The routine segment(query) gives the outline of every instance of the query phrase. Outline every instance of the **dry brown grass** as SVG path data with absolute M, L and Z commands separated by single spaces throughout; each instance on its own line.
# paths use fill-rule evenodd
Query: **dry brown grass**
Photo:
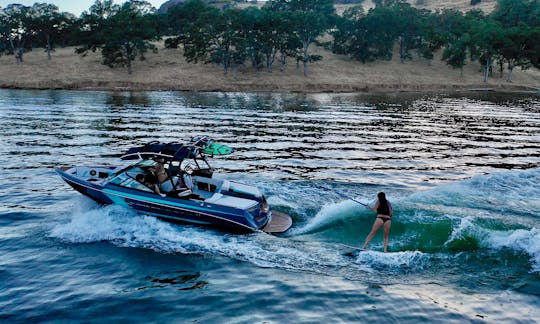
M 334 54 L 321 48 L 314 48 L 314 52 L 324 56 L 323 61 L 309 65 L 309 77 L 304 77 L 302 71 L 297 69 L 295 62 L 289 62 L 284 71 L 280 71 L 276 62 L 273 74 L 263 71 L 258 72 L 248 67 L 241 68 L 235 78 L 232 72 L 225 76 L 220 66 L 186 63 L 181 49 L 163 49 L 162 43 L 157 46 L 161 48 L 158 54 L 147 54 L 147 61 L 135 61 L 133 68 L 133 75 L 129 75 L 125 69 L 120 68 L 112 69 L 101 64 L 101 56 L 99 52 L 83 57 L 75 54 L 73 48 L 58 49 L 51 62 L 47 62 L 45 53 L 41 50 L 36 50 L 25 55 L 25 62 L 20 65 L 15 65 L 13 56 L 0 56 L 0 86 L 5 88 L 88 89 L 176 90 L 223 91 L 295 91 L 299 92 L 422 91 L 461 90 L 483 88 L 491 88 L 501 90 L 535 90 L 540 88 L 540 71 L 536 69 L 524 71 L 516 69 L 513 82 L 509 83 L 496 75 L 487 83 L 483 83 L 478 63 L 471 62 L 461 71 L 449 67 L 437 57 L 431 61 L 417 59 L 401 64 L 395 54 L 392 62 L 381 61 L 363 64 L 344 56 Z M 470 0 L 425 0 L 426 5 L 420 7 L 432 10 L 447 8 L 454 8 L 465 11 L 475 8 L 489 12 L 494 9 L 497 0 L 484 0 L 477 6 L 470 6 Z M 352 5 L 337 5 L 336 8 L 339 14 Z M 364 5 L 366 11 L 373 6 L 373 1 L 365 0 Z M 418 0 L 410 0 L 409 2 L 416 7 Z
M 431 10 L 433 11 L 445 9 L 456 9 L 465 12 L 474 9 L 480 9 L 487 13 L 491 12 L 495 7 L 497 0 L 483 0 L 478 4 L 474 6 L 470 6 L 470 0 L 424 0 L 425 5 L 417 5 L 419 0 L 408 0 L 407 2 L 413 6 L 418 8 Z M 342 12 L 354 5 L 348 4 L 335 4 L 337 14 L 342 14 Z M 260 8 L 264 5 L 265 2 L 249 3 L 239 3 L 238 8 L 245 8 L 251 6 L 256 6 Z M 366 12 L 375 6 L 372 0 L 365 0 L 362 4 L 365 11 Z
M 418 0 L 409 0 L 408 3 L 415 7 L 422 9 L 427 9 L 433 11 L 445 9 L 456 9 L 465 12 L 474 9 L 483 10 L 486 14 L 494 10 L 497 0 L 482 0 L 481 3 L 474 6 L 470 6 L 470 0 L 424 0 L 425 5 L 417 5 Z M 354 5 L 349 4 L 336 4 L 335 6 L 337 14 L 341 15 L 346 10 Z M 240 3 L 236 6 L 243 8 L 254 6 L 261 8 L 264 4 L 263 2 L 253 3 Z M 362 6 L 367 14 L 367 11 L 375 6 L 371 0 L 364 0 Z
M 147 54 L 147 60 L 134 62 L 132 76 L 123 68 L 112 69 L 101 64 L 101 54 L 97 52 L 84 57 L 75 54 L 73 48 L 58 49 L 53 55 L 52 61 L 48 62 L 45 54 L 41 49 L 25 54 L 24 64 L 16 65 L 13 56 L 0 56 L 0 87 L 7 88 L 68 89 L 104 89 L 165 90 L 228 91 L 267 91 L 324 92 L 425 91 L 458 90 L 476 88 L 491 88 L 503 90 L 532 90 L 540 88 L 540 71 L 536 69 L 522 71 L 517 68 L 514 72 L 514 83 L 509 83 L 495 75 L 488 83 L 483 83 L 478 63 L 470 63 L 464 68 L 462 76 L 460 71 L 449 67 L 438 58 L 430 62 L 418 59 L 401 64 L 396 56 L 392 61 L 379 61 L 366 64 L 362 64 L 345 56 L 333 54 L 321 48 L 315 48 L 315 52 L 324 56 L 322 61 L 309 65 L 309 77 L 304 77 L 301 70 L 297 70 L 295 62 L 290 61 L 284 71 L 280 71 L 277 62 L 273 73 L 263 71 L 257 72 L 249 67 L 239 69 L 236 80 L 231 72 L 227 75 L 216 65 L 187 63 L 183 57 L 181 49 L 166 49 L 160 44 L 159 54 Z
M 183 57 L 181 49 L 165 49 L 159 44 L 160 50 L 158 54 L 147 54 L 147 61 L 135 61 L 133 68 L 133 74 L 129 76 L 125 68 L 112 69 L 101 64 L 101 53 L 92 53 L 86 57 L 76 55 L 73 48 L 58 49 L 51 62 L 47 62 L 45 53 L 41 50 L 36 50 L 25 55 L 25 62 L 19 66 L 15 65 L 13 56 L 0 56 L 0 86 L 5 88 L 88 89 L 177 90 L 224 91 L 296 91 L 300 92 L 421 91 L 458 90 L 477 88 L 492 88 L 502 90 L 534 90 L 540 88 L 540 71 L 533 69 L 522 71 L 518 69 L 514 73 L 514 82 L 509 83 L 496 75 L 487 83 L 483 83 L 478 63 L 471 62 L 461 71 L 449 67 L 437 57 L 431 61 L 417 59 L 401 64 L 395 55 L 392 61 L 381 61 L 364 64 L 354 61 L 347 57 L 333 54 L 319 47 L 313 50 L 324 57 L 323 61 L 309 65 L 309 77 L 304 77 L 302 71 L 297 69 L 295 62 L 289 62 L 284 71 L 280 71 L 276 62 L 273 74 L 263 71 L 257 72 L 250 68 L 241 68 L 235 79 L 232 72 L 225 76 L 220 66 L 187 63 Z M 447 8 L 454 8 L 465 11 L 475 8 L 490 12 L 495 6 L 497 0 L 484 0 L 477 6 L 470 6 L 470 0 L 426 0 L 424 8 L 432 10 Z M 337 5 L 337 10 L 340 14 L 351 5 Z M 366 10 L 373 6 L 372 1 L 364 0 Z M 410 0 L 409 3 L 416 5 L 417 0 Z
M 465 12 L 474 9 L 478 9 L 482 10 L 487 13 L 491 12 L 495 7 L 497 0 L 483 0 L 478 4 L 474 6 L 470 6 L 470 0 L 424 0 L 425 5 L 421 6 L 415 5 L 419 2 L 416 0 L 411 0 L 407 1 L 414 6 L 419 8 L 432 10 L 432 11 L 444 9 L 456 9 Z

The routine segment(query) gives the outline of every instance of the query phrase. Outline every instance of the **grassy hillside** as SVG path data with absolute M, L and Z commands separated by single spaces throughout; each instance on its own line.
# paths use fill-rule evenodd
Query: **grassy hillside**
M 313 48 L 315 54 L 323 55 L 323 60 L 309 65 L 309 77 L 304 77 L 302 71 L 296 68 L 296 62 L 290 61 L 282 72 L 275 63 L 274 72 L 256 71 L 249 67 L 240 68 L 237 74 L 231 71 L 226 76 L 220 66 L 186 63 L 181 49 L 163 49 L 163 43 L 158 43 L 159 53 L 147 55 L 147 60 L 134 62 L 132 75 L 128 74 L 126 69 L 118 68 L 112 69 L 101 64 L 101 53 L 90 53 L 86 58 L 76 55 L 73 48 L 58 49 L 53 55 L 52 61 L 48 63 L 45 53 L 40 48 L 24 55 L 25 63 L 16 66 L 14 56 L 0 56 L 0 88 L 29 88 L 46 89 L 65 88 L 69 89 L 164 90 L 237 91 L 284 91 L 307 92 L 371 92 L 418 91 L 445 91 L 479 89 L 492 89 L 508 91 L 537 91 L 540 87 L 540 71 L 536 69 L 525 70 L 515 69 L 512 83 L 506 82 L 506 71 L 502 78 L 497 70 L 487 83 L 482 82 L 482 75 L 478 62 L 469 62 L 462 71 L 453 69 L 440 60 L 440 53 L 432 61 L 416 58 L 403 64 L 399 62 L 397 54 L 392 61 L 379 61 L 366 64 L 362 64 L 342 55 L 336 55 L 321 48 Z M 465 11 L 476 8 L 490 12 L 495 6 L 497 0 L 483 0 L 478 6 L 470 6 L 470 0 L 424 0 L 425 5 L 420 7 L 432 10 L 447 8 L 455 8 Z M 351 5 L 337 5 L 338 12 L 342 12 Z M 371 0 L 365 0 L 364 4 L 367 10 L 374 4 Z M 411 0 L 411 4 L 415 5 L 423 1 Z M 253 4 L 241 4 L 247 6 Z
M 478 9 L 482 10 L 487 13 L 491 12 L 495 7 L 497 0 L 483 0 L 478 4 L 474 6 L 470 5 L 471 0 L 424 0 L 419 2 L 418 0 L 407 1 L 417 8 L 428 9 L 434 11 L 444 9 L 457 9 L 465 12 L 474 9 Z M 422 2 L 426 5 L 415 5 Z
M 483 0 L 478 4 L 474 6 L 470 5 L 470 0 L 410 0 L 406 2 L 417 8 L 432 10 L 433 11 L 445 9 L 456 9 L 465 12 L 474 9 L 480 9 L 487 13 L 491 12 L 496 7 L 497 0 Z M 362 5 L 366 11 L 374 7 L 374 3 L 370 0 L 364 0 Z M 335 5 L 337 13 L 341 13 L 352 5 L 338 4 Z M 260 7 L 264 6 L 264 2 L 259 2 L 255 4 L 247 2 L 249 3 L 240 3 L 239 6 L 241 8 L 254 5 Z M 422 5 L 418 4 L 422 3 Z
M 158 44 L 159 54 L 148 54 L 146 61 L 135 61 L 133 68 L 133 75 L 128 75 L 127 70 L 120 68 L 112 69 L 101 64 L 101 54 L 92 53 L 86 57 L 76 55 L 73 48 L 58 49 L 53 55 L 52 61 L 48 62 L 45 53 L 40 49 L 26 54 L 24 63 L 16 66 L 14 56 L 0 56 L 0 88 L 48 88 L 86 89 L 175 90 L 225 91 L 287 91 L 310 92 L 356 92 L 433 91 L 462 90 L 485 88 L 492 88 L 500 90 L 534 90 L 540 88 L 540 71 L 536 69 L 522 71 L 517 68 L 514 72 L 514 82 L 508 83 L 496 73 L 487 84 L 483 83 L 479 64 L 475 62 L 465 66 L 462 76 L 460 71 L 449 67 L 438 58 L 431 61 L 417 59 L 401 64 L 396 54 L 391 62 L 381 61 L 364 64 L 352 60 L 345 56 L 333 54 L 321 48 L 315 48 L 316 52 L 324 57 L 322 61 L 310 65 L 309 77 L 304 77 L 294 62 L 290 61 L 285 70 L 281 72 L 277 64 L 273 73 L 263 71 L 257 72 L 248 67 L 239 69 L 236 79 L 232 72 L 225 76 L 220 66 L 186 63 L 181 49 L 163 49 L 163 44 Z

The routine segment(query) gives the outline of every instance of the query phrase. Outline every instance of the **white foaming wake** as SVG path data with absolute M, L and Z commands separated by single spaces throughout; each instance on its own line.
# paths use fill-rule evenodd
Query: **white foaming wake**
M 363 251 L 358 254 L 355 263 L 368 264 L 377 268 L 387 268 L 405 270 L 405 269 L 412 270 L 422 270 L 429 259 L 425 254 L 419 251 L 408 251 L 387 253 L 372 251 Z
M 532 272 L 540 272 L 540 230 L 533 228 L 529 230 L 523 229 L 508 231 L 499 231 L 490 233 L 487 239 L 488 244 L 492 247 L 497 249 L 508 248 L 518 252 L 526 252 L 530 257 L 530 261 L 532 265 Z
M 513 170 L 484 175 L 478 175 L 466 180 L 441 185 L 431 190 L 416 193 L 407 198 L 407 202 L 425 204 L 437 208 L 442 212 L 448 211 L 448 207 L 465 207 L 471 209 L 464 212 L 477 212 L 503 214 L 537 214 L 537 210 L 540 209 L 540 188 L 537 184 L 540 180 L 540 168 L 520 171 Z
M 312 218 L 308 220 L 304 226 L 291 230 L 290 234 L 295 235 L 305 234 L 313 231 L 337 221 L 337 220 L 344 219 L 351 216 L 351 212 L 354 212 L 358 205 L 350 200 L 345 200 L 337 203 L 333 203 L 325 204 L 317 214 Z
M 188 252 L 181 245 L 173 246 L 167 244 L 160 244 L 155 238 L 159 238 L 163 243 L 171 239 L 171 235 L 172 230 L 171 225 L 160 221 L 152 217 L 143 217 L 129 210 L 116 206 L 110 206 L 86 211 L 75 211 L 72 216 L 69 222 L 55 225 L 50 232 L 50 236 L 67 242 L 82 243 L 87 243 L 103 241 L 111 241 L 120 246 L 133 247 L 145 247 L 165 252 L 173 251 Z
M 209 229 L 183 225 L 176 225 L 161 221 L 153 217 L 139 215 L 132 211 L 116 206 L 109 206 L 101 208 L 74 212 L 67 222 L 53 225 L 49 235 L 54 238 L 71 243 L 88 243 L 106 241 L 118 246 L 127 247 L 147 248 L 162 253 L 204 254 L 225 256 L 232 259 L 249 262 L 259 266 L 334 275 L 343 275 L 349 277 L 357 277 L 378 267 L 390 268 L 395 267 L 399 270 L 406 268 L 419 268 L 415 264 L 421 257 L 420 252 L 403 252 L 388 254 L 367 251 L 354 261 L 342 254 L 342 249 L 337 248 L 336 244 L 312 241 L 300 241 L 272 236 L 261 232 L 243 235 L 233 235 Z
M 50 231 L 50 236 L 66 242 L 81 243 L 89 243 L 103 241 L 108 241 L 118 246 L 148 248 L 159 252 L 170 253 L 203 254 L 220 255 L 243 261 L 247 261 L 262 267 L 272 267 L 303 271 L 313 271 L 327 274 L 329 268 L 350 265 L 350 262 L 337 251 L 331 247 L 325 247 L 315 242 L 300 242 L 276 237 L 260 232 L 243 235 L 233 235 L 205 228 L 201 228 L 185 225 L 176 225 L 161 221 L 153 217 L 139 215 L 132 211 L 116 206 L 108 206 L 81 212 L 74 212 L 68 222 L 54 225 Z
M 451 234 L 447 240 L 444 245 L 446 246 L 455 240 L 464 238 L 466 236 L 472 236 L 480 239 L 487 236 L 488 234 L 487 230 L 481 228 L 473 223 L 474 217 L 470 216 L 461 219 L 458 225 L 453 229 Z

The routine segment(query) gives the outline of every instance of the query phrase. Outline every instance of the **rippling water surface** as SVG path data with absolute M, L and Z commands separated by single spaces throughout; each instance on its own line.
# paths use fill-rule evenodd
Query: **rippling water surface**
M 0 90 L 1 162 L 0 209 L 0 320 L 20 322 L 52 321 L 261 322 L 281 322 L 460 321 L 537 321 L 540 316 L 540 97 L 533 95 L 478 94 L 465 96 L 405 95 L 396 96 L 149 92 L 145 93 Z M 113 206 L 101 207 L 69 188 L 52 170 L 57 165 L 122 164 L 118 157 L 130 147 L 154 140 L 178 141 L 201 133 L 237 149 L 235 155 L 212 160 L 220 175 L 261 187 L 274 208 L 293 215 L 294 228 L 279 237 L 260 233 L 237 235 L 186 225 L 174 225 Z M 382 237 L 376 236 L 369 251 L 351 255 L 349 246 L 360 246 L 373 224 L 373 213 L 338 193 L 369 203 L 381 189 L 386 192 L 395 209 L 388 255 L 381 253 Z

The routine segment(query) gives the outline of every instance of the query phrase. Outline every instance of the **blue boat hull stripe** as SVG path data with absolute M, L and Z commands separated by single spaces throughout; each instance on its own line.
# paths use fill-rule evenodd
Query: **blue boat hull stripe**
M 109 194 L 113 195 L 118 196 L 125 199 L 126 198 L 142 202 L 148 202 L 148 201 L 126 196 L 120 194 L 116 191 L 110 190 L 111 189 L 100 188 L 89 186 L 80 182 L 77 182 L 73 180 L 65 178 L 63 175 L 62 177 L 66 182 L 75 184 L 76 185 L 84 187 L 89 189 L 98 191 L 105 195 Z M 218 219 L 226 222 L 235 224 L 252 231 L 257 229 L 229 219 L 214 215 L 203 212 L 196 212 L 209 217 Z M 193 210 L 179 207 L 175 206 L 151 202 L 153 204 L 167 207 L 189 212 L 193 212 Z M 169 216 L 168 218 L 174 219 L 174 216 Z M 161 218 L 164 215 L 159 214 Z M 193 222 L 198 223 L 194 220 L 190 222 Z M 107 190 L 107 192 L 104 191 Z
M 193 212 L 193 209 L 182 208 L 182 207 L 166 204 L 159 203 L 159 202 L 144 200 L 136 198 L 137 196 L 128 194 L 124 195 L 120 192 L 108 189 L 104 189 L 101 191 L 105 194 L 110 194 L 126 199 L 130 199 L 135 200 L 141 202 L 152 203 L 150 204 L 158 205 L 163 207 L 172 208 L 180 210 L 189 212 Z M 196 211 L 196 212 L 204 215 L 222 220 L 239 225 L 248 229 L 252 230 L 254 229 L 250 227 L 232 220 L 215 215 L 210 214 L 203 212 Z M 234 214 L 226 213 L 232 215 Z M 154 200 L 156 199 L 151 199 Z M 201 208 L 196 208 L 199 209 Z

